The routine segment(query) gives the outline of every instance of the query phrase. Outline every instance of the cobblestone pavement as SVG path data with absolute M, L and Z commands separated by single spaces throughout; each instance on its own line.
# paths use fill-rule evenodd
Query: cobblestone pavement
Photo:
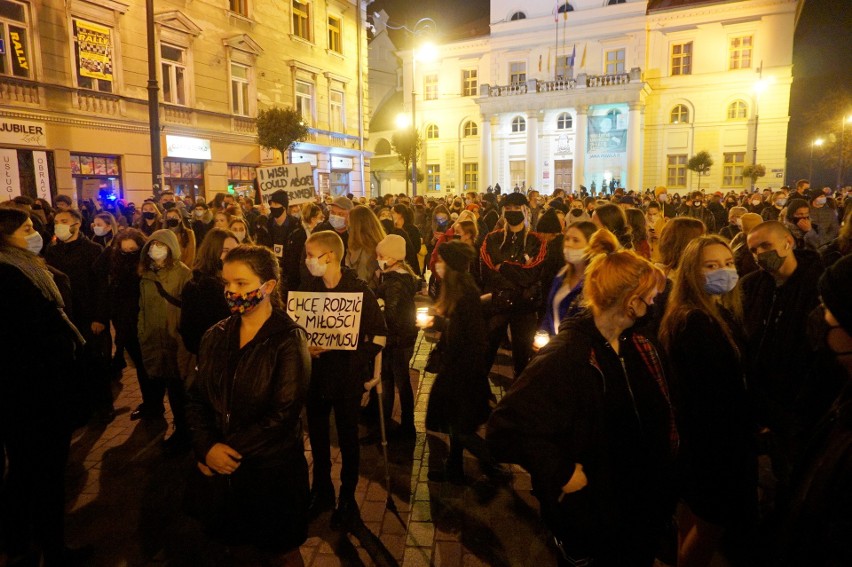
M 319 567 L 340 565 L 473 566 L 555 565 L 554 555 L 537 514 L 537 505 L 530 493 L 530 477 L 515 466 L 510 484 L 494 486 L 480 478 L 475 459 L 466 454 L 465 468 L 469 481 L 463 486 L 427 481 L 430 463 L 439 468 L 447 450 L 445 437 L 425 433 L 424 423 L 428 397 L 434 376 L 422 372 L 432 343 L 419 340 L 410 371 L 416 394 L 415 420 L 418 432 L 416 441 L 390 443 L 391 496 L 395 510 L 389 509 L 381 449 L 378 444 L 361 447 L 361 475 L 356 496 L 364 523 L 347 534 L 329 529 L 330 512 L 320 517 L 310 525 L 309 538 L 300 550 L 306 565 Z M 141 400 L 134 369 L 128 366 L 117 385 L 116 418 L 109 426 L 90 426 L 75 433 L 67 475 L 68 498 L 67 539 L 74 546 L 91 545 L 95 548 L 94 566 L 143 565 L 196 566 L 209 565 L 258 565 L 262 560 L 250 549 L 228 550 L 205 538 L 198 525 L 181 511 L 184 483 L 193 465 L 192 456 L 168 457 L 160 447 L 168 422 L 130 422 L 129 413 Z M 501 378 L 512 374 L 507 356 L 501 355 L 492 373 L 492 382 L 501 383 Z M 335 483 L 339 477 L 340 452 L 333 447 Z M 501 397 L 502 387 L 493 385 L 494 396 Z M 306 437 L 306 454 L 310 464 L 310 447 Z

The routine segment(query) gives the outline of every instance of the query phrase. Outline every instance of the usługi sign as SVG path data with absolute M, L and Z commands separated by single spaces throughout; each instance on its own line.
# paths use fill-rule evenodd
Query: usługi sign
M 283 165 L 257 168 L 257 178 L 260 191 L 266 199 L 277 190 L 283 190 L 288 193 L 289 205 L 296 205 L 314 201 L 315 193 L 312 168 L 311 163 L 298 163 Z
M 340 293 L 302 292 L 290 291 L 287 297 L 287 312 L 294 321 L 305 329 L 307 333 L 308 346 L 319 347 L 331 350 L 356 350 L 358 345 L 363 301 L 363 293 Z

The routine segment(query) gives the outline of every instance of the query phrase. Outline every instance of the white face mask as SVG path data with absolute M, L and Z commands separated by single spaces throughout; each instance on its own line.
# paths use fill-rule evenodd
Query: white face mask
M 71 229 L 69 225 L 63 224 L 56 224 L 54 227 L 54 233 L 59 240 L 64 242 L 70 239 L 72 235 Z
M 168 249 L 165 245 L 160 246 L 156 246 L 152 245 L 149 249 L 148 256 L 153 260 L 157 262 L 164 260 L 168 255 Z
M 195 210 L 194 213 L 195 217 L 198 218 L 202 218 L 204 215 L 205 211 L 203 210 Z
M 336 215 L 329 215 L 329 222 L 334 229 L 338 230 L 344 228 L 346 224 L 346 220 L 344 216 Z
M 40 253 L 43 247 L 43 238 L 40 233 L 34 232 L 31 234 L 26 236 L 25 238 L 27 245 L 27 249 L 37 255 Z
M 814 202 L 817 206 L 821 206 L 825 205 L 827 201 L 827 197 L 817 197 Z
M 389 266 L 389 261 L 384 259 L 377 261 L 380 269 L 383 271 L 388 270 L 386 269 L 391 266 Z
M 93 231 L 96 236 L 101 237 L 105 236 L 110 230 L 110 228 L 109 227 L 105 227 L 95 226 L 94 228 L 93 226 Z
M 661 203 L 663 203 L 667 202 L 668 198 L 667 194 L 660 194 L 658 197 L 658 201 Z
M 565 261 L 570 264 L 575 265 L 582 263 L 585 256 L 585 251 L 582 249 L 564 248 L 563 250 Z
M 324 262 L 320 263 L 320 258 L 307 258 L 305 261 L 306 266 L 313 277 L 323 277 L 326 273 L 328 264 Z
M 235 236 L 236 236 L 238 242 L 242 243 L 246 237 L 246 233 L 243 231 L 233 231 Z

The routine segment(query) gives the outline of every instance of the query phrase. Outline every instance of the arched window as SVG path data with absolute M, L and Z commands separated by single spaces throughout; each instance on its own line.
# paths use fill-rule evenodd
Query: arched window
M 478 134 L 478 127 L 476 123 L 472 121 L 467 121 L 463 127 L 463 134 L 465 138 L 477 136 Z
M 375 147 L 375 155 L 386 155 L 391 154 L 391 148 L 390 144 L 387 139 L 381 138 L 377 143 Z
M 728 106 L 727 117 L 728 120 L 734 120 L 743 119 L 747 118 L 747 113 L 748 111 L 746 103 L 742 100 L 735 100 Z
M 573 6 L 567 2 L 564 2 L 564 3 L 560 5 L 558 9 L 558 13 L 562 13 L 573 12 L 574 10 Z
M 678 104 L 671 110 L 670 117 L 670 123 L 673 124 L 689 123 L 689 110 L 686 106 L 682 104 Z
M 626 3 L 626 0 L 607 0 L 607 5 L 613 5 Z
M 431 124 L 426 127 L 425 133 L 426 131 L 426 139 L 439 139 L 439 130 L 436 124 Z
M 557 120 L 557 130 L 565 130 L 573 128 L 573 121 L 572 117 L 569 113 L 565 112 L 558 115 Z
M 514 13 L 513 13 L 510 18 L 511 21 L 526 19 L 526 16 L 524 12 L 519 11 Z
M 522 133 L 526 131 L 526 120 L 520 116 L 516 116 L 512 121 L 511 125 L 511 129 L 512 133 Z

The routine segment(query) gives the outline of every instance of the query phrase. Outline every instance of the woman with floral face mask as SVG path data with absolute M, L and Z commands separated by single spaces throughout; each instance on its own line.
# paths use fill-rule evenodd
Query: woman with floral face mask
M 678 565 L 705 566 L 709 564 L 726 530 L 745 533 L 757 514 L 757 457 L 753 443 L 755 425 L 744 378 L 742 339 L 739 334 L 742 311 L 733 254 L 724 239 L 714 235 L 696 238 L 684 250 L 681 259 L 679 276 L 673 287 L 661 325 L 660 338 L 669 358 L 679 394 L 676 414 L 683 443 L 679 458 L 678 495 L 682 501 L 678 514 L 679 542 Z
M 278 260 L 272 251 L 262 246 L 240 245 L 225 255 L 221 276 L 225 283 L 224 296 L 231 316 L 215 325 L 205 334 L 200 346 L 197 376 L 188 393 L 187 416 L 198 469 L 188 485 L 191 512 L 215 539 L 227 545 L 249 544 L 260 548 L 266 563 L 291 565 L 299 555 L 298 546 L 306 540 L 309 488 L 300 417 L 306 399 L 311 367 L 305 332 L 286 314 L 280 292 L 280 269 Z
M 164 229 L 153 233 L 141 251 L 140 264 L 140 292 L 138 334 L 143 361 L 148 376 L 160 385 L 160 400 L 164 389 L 168 391 L 169 401 L 174 419 L 174 432 L 165 442 L 165 448 L 172 452 L 189 448 L 189 440 L 184 411 L 184 384 L 181 369 L 186 368 L 189 355 L 184 346 L 178 330 L 182 304 L 180 298 L 184 287 L 191 277 L 191 270 L 180 261 L 181 250 L 176 236 L 172 230 Z

